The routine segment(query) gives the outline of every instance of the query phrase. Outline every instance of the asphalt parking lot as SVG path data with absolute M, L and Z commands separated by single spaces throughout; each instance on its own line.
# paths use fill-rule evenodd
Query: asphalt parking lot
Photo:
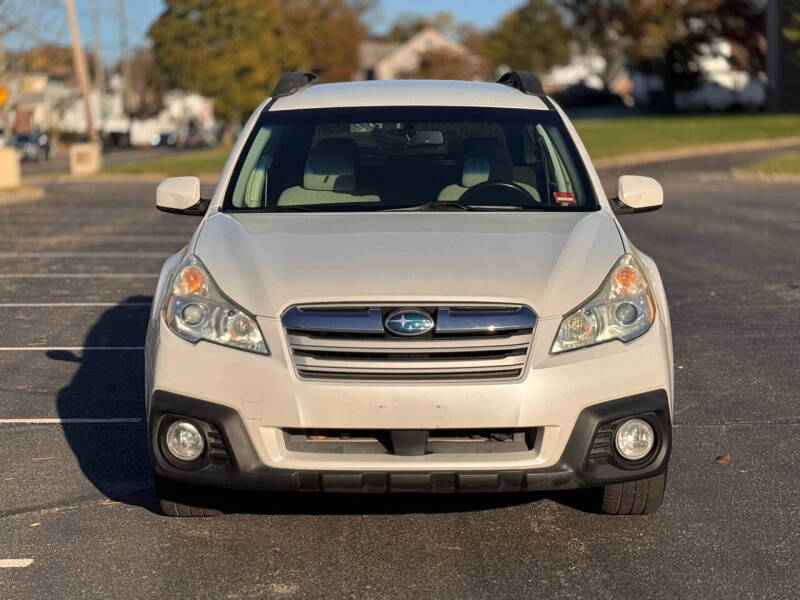
M 663 211 L 623 218 L 633 241 L 658 261 L 669 295 L 675 345 L 676 385 L 675 442 L 665 503 L 658 514 L 642 517 L 607 517 L 588 512 L 584 494 L 437 497 L 253 496 L 242 499 L 242 513 L 211 519 L 169 519 L 158 514 L 144 443 L 142 357 L 146 318 L 161 261 L 186 243 L 197 220 L 156 212 L 152 182 L 62 183 L 48 185 L 45 200 L 0 208 L 0 598 L 333 598 L 523 598 L 542 597 L 795 598 L 800 580 L 800 442 L 800 207 L 797 184 L 736 182 L 726 172 L 731 162 L 750 157 L 737 155 L 646 166 L 626 171 L 659 176 L 667 193 Z M 610 192 L 616 172 L 610 169 L 602 174 Z M 730 452 L 731 462 L 717 465 L 714 458 Z

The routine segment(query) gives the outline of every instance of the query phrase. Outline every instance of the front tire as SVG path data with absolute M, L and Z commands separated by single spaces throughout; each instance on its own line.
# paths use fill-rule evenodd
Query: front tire
M 154 475 L 156 493 L 163 514 L 170 517 L 209 517 L 218 516 L 223 514 L 219 500 L 214 497 L 213 490 L 205 489 L 199 486 L 178 482 Z
M 605 485 L 602 503 L 602 512 L 606 514 L 619 515 L 635 515 L 655 513 L 659 508 L 663 499 L 666 483 L 666 472 L 657 476 L 649 478 Z

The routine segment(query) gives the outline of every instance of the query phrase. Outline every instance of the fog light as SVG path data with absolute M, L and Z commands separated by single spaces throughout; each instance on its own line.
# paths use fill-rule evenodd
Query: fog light
M 166 444 L 169 451 L 176 459 L 184 461 L 193 461 L 197 459 L 202 455 L 205 448 L 205 442 L 204 437 L 200 430 L 191 422 L 179 420 L 169 425 L 166 434 Z
M 617 450 L 622 457 L 628 460 L 635 461 L 644 458 L 653 448 L 655 441 L 655 435 L 652 427 L 644 420 L 637 418 L 632 418 L 622 423 L 617 429 L 615 437 L 615 445 Z

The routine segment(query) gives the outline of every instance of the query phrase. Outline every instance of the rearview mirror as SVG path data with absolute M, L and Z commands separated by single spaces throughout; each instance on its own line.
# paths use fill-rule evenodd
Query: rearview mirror
M 200 197 L 200 180 L 196 177 L 173 177 L 166 179 L 159 184 L 156 191 L 156 205 L 158 209 L 167 212 L 192 215 L 204 215 L 210 201 Z
M 654 178 L 630 175 L 625 175 L 618 178 L 618 195 L 610 201 L 614 214 L 629 214 L 652 211 L 661 208 L 663 204 L 663 188 Z

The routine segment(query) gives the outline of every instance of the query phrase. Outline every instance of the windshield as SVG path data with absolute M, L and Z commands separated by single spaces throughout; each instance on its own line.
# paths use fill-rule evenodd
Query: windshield
M 327 109 L 265 112 L 250 136 L 236 166 L 226 194 L 223 211 L 303 212 L 410 210 L 527 210 L 584 211 L 597 209 L 597 202 L 581 159 L 557 114 L 552 111 L 443 107 Z

